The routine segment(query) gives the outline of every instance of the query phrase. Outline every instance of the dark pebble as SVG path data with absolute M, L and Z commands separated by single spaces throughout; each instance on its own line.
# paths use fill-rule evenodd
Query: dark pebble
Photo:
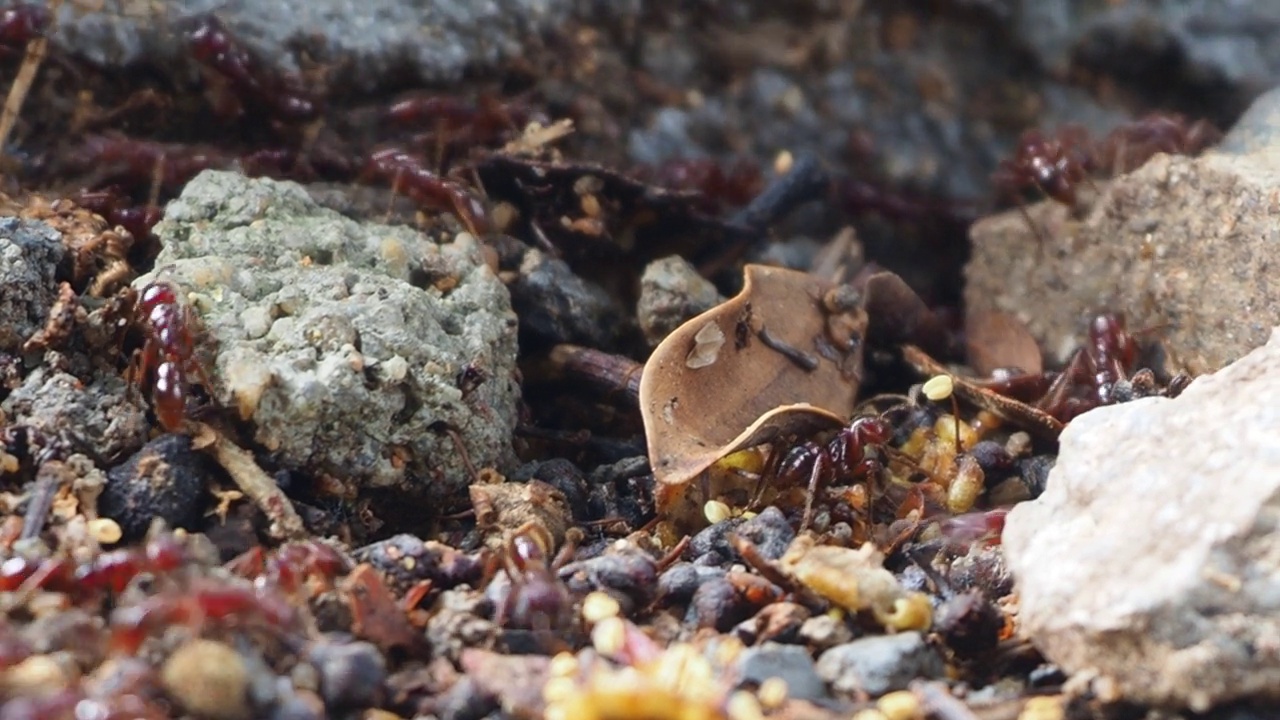
M 1006 450 L 1002 444 L 993 441 L 985 440 L 977 443 L 969 450 L 970 455 L 975 459 L 983 471 L 986 486 L 991 487 L 1009 476 L 1015 468 L 1014 459 Z
M 320 693 L 328 709 L 358 709 L 374 706 L 381 698 L 387 675 L 385 660 L 378 648 L 370 643 L 361 641 L 347 641 L 326 639 L 318 642 L 308 650 L 308 659 L 320 676 Z
M 722 564 L 737 556 L 729 545 L 729 536 L 737 531 L 740 526 L 747 521 L 742 518 L 736 517 L 728 519 L 705 528 L 693 536 L 684 554 L 684 558 L 701 560 L 700 564 Z
M 567 459 L 556 458 L 543 462 L 534 462 L 526 464 L 512 474 L 510 479 L 517 482 L 524 482 L 535 479 L 545 482 L 564 494 L 570 506 L 574 519 L 580 522 L 596 519 L 589 506 L 590 488 L 585 476 L 577 466 Z
M 700 585 L 713 579 L 723 577 L 726 571 L 722 569 L 702 566 L 687 562 L 681 562 L 673 565 L 659 576 L 657 590 L 659 599 L 665 606 L 689 604 Z
M 126 540 L 141 538 L 148 530 L 154 518 L 162 518 L 170 528 L 193 529 L 203 516 L 207 497 L 206 488 L 218 472 L 217 466 L 209 457 L 192 449 L 190 436 L 177 434 L 165 434 L 148 443 L 121 465 L 111 468 L 107 474 L 107 483 L 98 501 L 98 513 L 119 523 Z
M 740 685 L 760 686 L 766 679 L 777 677 L 785 681 L 788 689 L 788 698 L 813 701 L 825 699 L 828 695 L 825 683 L 818 674 L 813 659 L 804 647 L 774 643 L 767 643 L 761 646 L 748 648 L 738 656 L 738 681 Z
M 994 648 L 998 642 L 1004 619 L 998 608 L 978 591 L 968 591 L 945 600 L 938 609 L 935 615 L 934 629 L 957 656 L 963 658 L 973 658 Z
M 582 595 L 597 590 L 605 591 L 621 601 L 623 614 L 628 615 L 652 603 L 658 592 L 658 574 L 656 562 L 650 557 L 637 551 L 626 551 L 606 554 L 587 560 L 571 563 L 560 569 L 559 575 L 573 594 Z
M 1043 492 L 1046 486 L 1048 476 L 1056 461 L 1056 456 L 1044 455 L 1038 455 L 1018 461 L 1017 465 L 1019 474 L 1032 499 L 1038 498 Z
M 519 270 L 519 279 L 510 287 L 513 305 L 519 319 L 521 348 L 570 343 L 605 349 L 611 348 L 622 324 L 623 313 L 603 288 L 580 277 L 562 260 L 548 257 L 540 252 L 532 251 L 525 255 Z
M 475 584 L 481 577 L 483 568 L 475 558 L 446 545 L 432 541 L 425 542 L 411 534 L 399 534 L 362 547 L 352 553 L 357 563 L 369 563 L 382 573 L 390 589 L 396 594 L 403 594 L 420 581 L 429 579 L 434 590 L 448 590 L 463 584 Z
M 754 517 L 741 524 L 737 529 L 737 535 L 753 543 L 764 557 L 771 560 L 776 560 L 782 556 L 795 538 L 795 533 L 780 509 L 771 505 Z M 732 553 L 731 557 L 738 559 L 736 553 Z
M 919 678 L 941 678 L 945 671 L 944 662 L 936 650 L 928 645 L 919 632 L 906 632 L 897 634 L 869 637 L 831 648 L 822 654 L 816 665 L 817 673 L 830 684 L 834 692 L 849 695 L 865 692 L 874 698 L 892 691 L 906 689 L 911 682 Z

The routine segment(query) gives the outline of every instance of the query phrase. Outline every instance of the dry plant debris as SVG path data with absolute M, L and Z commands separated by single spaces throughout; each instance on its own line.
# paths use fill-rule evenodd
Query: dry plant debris
M 648 360 L 640 382 L 640 401 L 652 465 L 657 481 L 680 486 L 732 452 L 767 443 L 783 435 L 807 435 L 818 429 L 842 425 L 854 408 L 862 372 L 861 363 L 867 316 L 862 307 L 833 305 L 834 288 L 803 272 L 748 264 L 742 293 L 683 324 L 658 346 Z

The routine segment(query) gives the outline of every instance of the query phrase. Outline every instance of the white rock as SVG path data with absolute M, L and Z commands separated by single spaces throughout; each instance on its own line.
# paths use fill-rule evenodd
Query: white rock
M 1243 696 L 1280 698 L 1280 454 L 1280 328 L 1275 329 L 1268 344 L 1213 375 L 1200 377 L 1176 400 L 1153 398 L 1094 410 L 1074 420 L 1062 435 L 1059 458 L 1041 498 L 1018 506 L 1009 515 L 1002 542 L 1021 597 L 1021 629 L 1052 660 L 1070 672 L 1095 672 L 1113 681 L 1127 700 L 1200 709 Z

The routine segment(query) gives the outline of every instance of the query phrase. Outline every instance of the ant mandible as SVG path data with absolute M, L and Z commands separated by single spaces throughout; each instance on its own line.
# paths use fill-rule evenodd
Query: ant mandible
M 856 418 L 825 444 L 809 441 L 795 447 L 782 456 L 772 475 L 785 485 L 798 484 L 807 476 L 808 480 L 805 508 L 800 527 L 801 531 L 809 527 L 812 521 L 814 500 L 820 486 L 844 478 L 856 479 L 872 477 L 879 472 L 881 463 L 867 456 L 867 449 L 889 442 L 893 434 L 893 427 L 881 417 L 865 416 Z
M 189 394 L 189 376 L 194 374 L 207 391 L 213 387 L 196 357 L 194 317 L 189 306 L 180 300 L 178 288 L 170 282 L 158 280 L 144 286 L 135 306 L 135 317 L 146 337 L 139 366 L 131 380 L 142 382 L 144 378 L 152 377 L 152 401 L 157 418 L 164 429 L 171 432 L 178 430 L 182 425 L 186 414 L 186 400 Z

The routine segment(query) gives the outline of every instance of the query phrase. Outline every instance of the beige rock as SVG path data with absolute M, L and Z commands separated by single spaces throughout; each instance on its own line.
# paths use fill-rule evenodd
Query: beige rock
M 1015 507 L 1008 517 L 1002 543 L 1019 592 L 1021 630 L 1053 661 L 1071 673 L 1096 673 L 1132 702 L 1187 706 L 1198 712 L 1218 703 L 1245 697 L 1280 698 L 1280 506 L 1280 353 L 1279 328 L 1267 345 L 1215 374 L 1198 378 L 1178 399 L 1151 398 L 1093 410 L 1075 419 L 1061 435 L 1061 453 L 1041 498 Z
M 1280 323 L 1280 283 L 1271 280 L 1280 264 L 1280 161 L 1273 151 L 1237 155 L 1211 152 L 1199 158 L 1159 155 L 1134 172 L 1099 186 L 1100 195 L 1075 210 L 1051 201 L 1027 208 L 1045 241 L 1043 248 L 1027 219 L 1018 209 L 984 219 L 972 227 L 973 255 L 966 271 L 965 301 L 970 312 L 1005 311 L 1024 321 L 1050 359 L 1060 362 L 1082 342 L 1089 318 L 1100 310 L 1124 312 L 1130 329 L 1149 329 L 1167 345 L 1168 369 L 1196 374 L 1216 370 L 1264 343 L 1271 327 Z M 1082 195 L 1094 196 L 1085 185 Z
M 245 663 L 237 652 L 226 644 L 210 640 L 196 639 L 181 646 L 166 660 L 161 671 L 161 681 L 166 692 L 189 714 L 204 720 L 245 720 L 251 716 L 247 695 L 249 676 Z

